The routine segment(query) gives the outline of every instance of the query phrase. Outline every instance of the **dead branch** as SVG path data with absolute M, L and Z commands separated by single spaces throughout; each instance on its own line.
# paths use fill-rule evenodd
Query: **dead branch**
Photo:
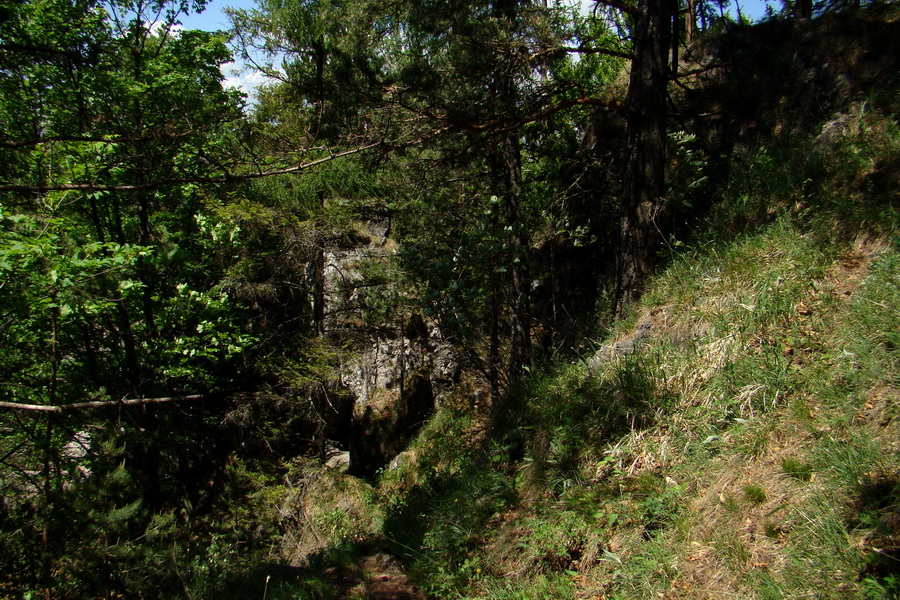
M 194 184 L 219 184 L 232 183 L 283 174 L 297 173 L 342 157 L 352 155 L 379 146 L 382 142 L 377 142 L 336 153 L 330 153 L 326 157 L 285 168 L 239 174 L 228 174 L 216 177 L 178 177 L 164 178 L 140 184 L 111 185 L 92 183 L 33 185 L 24 185 L 4 183 L 0 182 L 0 191 L 7 191 L 29 193 L 40 193 L 58 191 L 113 192 L 151 190 L 175 185 Z
M 495 129 L 507 129 L 539 121 L 552 115 L 567 109 L 578 106 L 588 106 L 612 110 L 627 115 L 634 112 L 630 105 L 616 100 L 608 100 L 592 97 L 583 97 L 564 101 L 543 110 L 513 121 L 505 119 L 464 127 L 462 129 L 481 131 Z
M 94 401 L 75 403 L 64 405 L 42 405 L 8 402 L 0 402 L 0 408 L 58 414 L 79 410 L 98 408 L 108 408 L 120 406 L 137 406 L 206 399 L 209 396 L 199 395 L 186 395 L 165 397 L 128 399 L 104 401 Z
M 634 53 L 604 48 L 578 47 L 572 47 L 564 46 L 557 49 L 568 53 L 579 54 L 600 54 L 608 56 L 623 58 L 630 60 L 634 59 Z

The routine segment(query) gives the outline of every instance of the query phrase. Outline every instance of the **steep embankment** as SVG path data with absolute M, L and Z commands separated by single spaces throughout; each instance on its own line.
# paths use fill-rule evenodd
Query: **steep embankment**
M 803 161 L 826 173 L 815 194 L 799 194 L 793 185 L 769 191 L 771 222 L 756 232 L 680 252 L 656 280 L 631 319 L 617 325 L 593 356 L 534 375 L 511 399 L 508 419 L 487 436 L 485 408 L 471 389 L 450 397 L 408 450 L 382 474 L 376 489 L 328 470 L 307 475 L 304 518 L 296 521 L 318 554 L 292 555 L 299 564 L 333 549 L 385 547 L 410 562 L 419 593 L 401 576 L 369 568 L 375 559 L 348 561 L 328 577 L 338 597 L 367 597 L 360 582 L 381 580 L 397 594 L 486 598 L 778 598 L 782 597 L 887 598 L 896 593 L 900 538 L 900 361 L 898 355 L 900 268 L 894 196 L 876 194 L 869 182 L 893 175 L 882 171 L 900 154 L 900 134 L 891 118 L 858 110 L 832 119 L 848 125 L 832 143 L 810 139 Z M 876 223 L 865 218 L 876 209 L 885 217 Z

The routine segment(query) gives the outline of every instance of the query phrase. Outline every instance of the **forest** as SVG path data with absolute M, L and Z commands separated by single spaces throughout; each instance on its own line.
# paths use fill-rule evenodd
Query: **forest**
M 525 599 L 898 598 L 900 582 L 900 8 L 889 0 L 783 0 L 754 23 L 721 0 L 257 0 L 253 9 L 229 9 L 229 31 L 184 29 L 181 19 L 204 10 L 208 0 L 0 0 L 0 598 Z M 238 58 L 266 78 L 252 96 L 225 84 L 223 66 Z

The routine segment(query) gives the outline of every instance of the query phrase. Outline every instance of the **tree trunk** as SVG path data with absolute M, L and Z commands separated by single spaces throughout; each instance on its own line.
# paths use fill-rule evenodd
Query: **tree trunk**
M 686 0 L 685 27 L 685 42 L 689 44 L 694 41 L 696 22 L 697 17 L 696 4 L 696 0 Z
M 321 223 L 317 223 L 311 267 L 312 271 L 313 311 L 314 332 L 317 337 L 324 335 L 325 307 L 326 292 L 325 287 L 325 239 L 321 232 L 323 228 Z M 320 210 L 324 211 L 325 201 L 325 192 L 319 191 Z
M 496 194 L 504 200 L 506 222 L 504 227 L 508 233 L 506 243 L 509 250 L 509 290 L 510 350 L 508 370 L 510 384 L 519 378 L 524 367 L 530 365 L 531 357 L 530 305 L 528 239 L 524 226 L 524 217 L 522 203 L 521 166 L 521 147 L 518 135 L 514 130 L 503 133 L 493 164 L 494 182 L 502 182 Z M 519 88 L 513 74 L 515 70 L 507 65 L 500 64 L 494 91 L 500 111 L 511 119 L 518 111 Z M 495 3 L 494 9 L 495 15 L 512 23 L 517 21 L 518 2 L 513 1 Z
M 629 116 L 627 132 L 627 159 L 624 177 L 623 210 L 620 226 L 620 244 L 615 295 L 615 312 L 620 315 L 624 307 L 638 298 L 649 274 L 655 266 L 657 250 L 661 240 L 657 219 L 662 208 L 664 185 L 667 104 L 668 64 L 673 11 L 672 2 L 644 0 L 635 29 L 634 54 L 627 102 L 633 111 Z
M 312 262 L 313 288 L 313 316 L 314 332 L 317 337 L 323 336 L 325 329 L 325 279 L 324 270 L 325 264 L 324 247 L 325 239 L 317 239 Z
M 530 365 L 531 357 L 530 312 L 528 241 L 524 228 L 521 201 L 521 151 L 518 139 L 509 133 L 503 141 L 503 163 L 506 179 L 506 209 L 509 231 L 508 243 L 512 260 L 510 267 L 510 347 L 509 376 L 511 382 L 518 379 L 524 367 Z
M 489 330 L 488 375 L 490 386 L 491 400 L 494 406 L 498 402 L 501 387 L 500 382 L 500 355 L 499 332 L 499 316 L 500 312 L 499 301 L 499 293 L 496 284 L 492 284 L 490 299 Z

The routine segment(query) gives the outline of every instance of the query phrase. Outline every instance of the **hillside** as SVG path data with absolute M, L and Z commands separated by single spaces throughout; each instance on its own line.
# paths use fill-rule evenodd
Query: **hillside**
M 784 598 L 896 598 L 900 509 L 897 329 L 899 253 L 889 231 L 860 231 L 852 238 L 834 239 L 823 221 L 811 230 L 783 214 L 759 231 L 727 243 L 681 253 L 657 279 L 628 322 L 618 324 L 596 354 L 532 377 L 517 393 L 502 431 L 484 432 L 483 409 L 464 396 L 445 404 L 398 464 L 382 475 L 368 502 L 336 515 L 329 506 L 348 506 L 340 476 L 321 471 L 304 500 L 305 527 L 335 543 L 332 553 L 352 538 L 385 545 L 409 561 L 428 597 L 515 598 Z

